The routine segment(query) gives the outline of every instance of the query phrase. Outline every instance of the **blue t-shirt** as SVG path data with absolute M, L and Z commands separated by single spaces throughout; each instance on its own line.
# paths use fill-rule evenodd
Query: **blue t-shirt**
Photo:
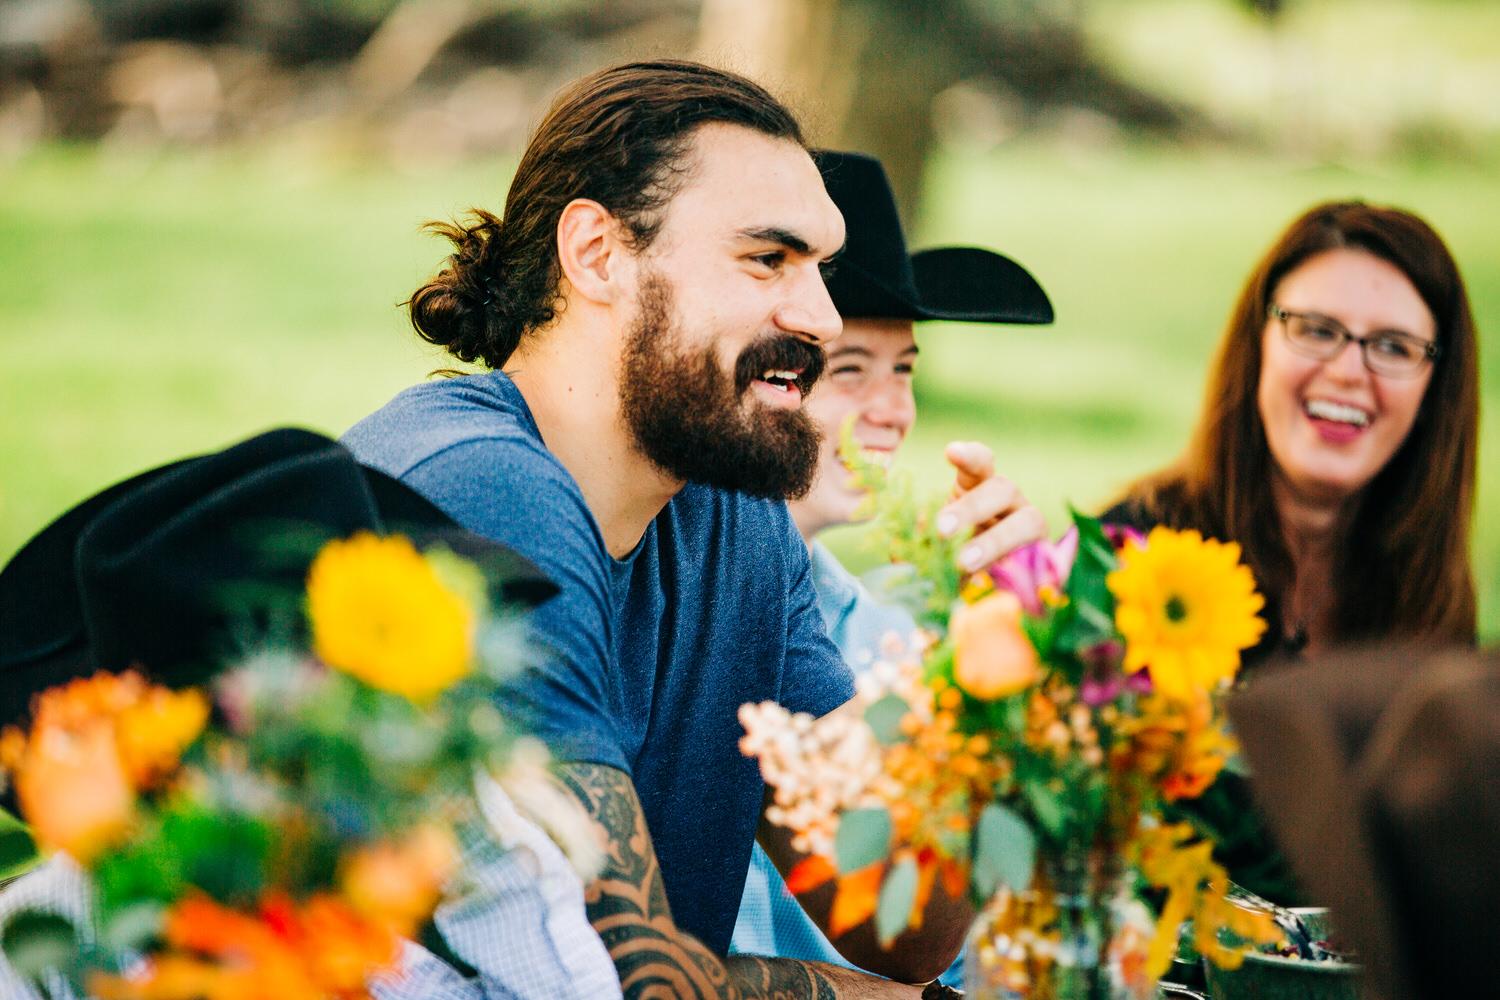
M 534 613 L 534 633 L 555 654 L 528 669 L 510 688 L 507 706 L 519 722 L 548 743 L 558 760 L 603 763 L 630 774 L 653 839 L 675 923 L 719 954 L 726 952 L 747 868 L 764 787 L 757 765 L 738 751 L 740 704 L 772 699 L 795 711 L 822 715 L 852 697 L 852 677 L 825 634 L 810 579 L 808 557 L 784 504 L 689 483 L 664 507 L 629 557 L 614 560 L 574 478 L 547 449 L 520 390 L 503 373 L 491 372 L 414 386 L 350 429 L 343 440 L 360 461 L 401 479 L 466 527 L 530 558 L 562 588 Z

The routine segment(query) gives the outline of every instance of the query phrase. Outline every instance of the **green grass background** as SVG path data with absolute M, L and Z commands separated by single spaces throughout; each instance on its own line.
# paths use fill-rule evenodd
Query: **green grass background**
M 295 423 L 334 434 L 445 362 L 410 332 L 398 303 L 440 261 L 444 247 L 416 229 L 422 221 L 501 201 L 511 167 L 506 163 L 473 164 L 415 176 L 353 158 L 268 147 L 251 151 L 134 157 L 105 149 L 48 148 L 0 171 L 0 559 L 67 506 L 125 475 L 184 455 L 216 449 L 270 426 Z M 938 491 L 947 485 L 940 446 L 959 437 L 994 446 L 1000 464 L 1061 527 L 1068 503 L 1096 509 L 1127 481 L 1176 455 L 1196 414 L 1205 365 L 1239 284 L 1262 250 L 1294 215 L 1320 198 L 1357 197 L 1409 206 L 1444 233 L 1465 271 L 1482 333 L 1486 411 L 1475 549 L 1485 638 L 1500 636 L 1500 465 L 1494 419 L 1498 359 L 1488 341 L 1500 327 L 1500 235 L 1494 171 L 1479 166 L 1415 162 L 1372 169 L 1290 165 L 1283 159 L 1129 144 L 1083 147 L 1016 140 L 984 154 L 946 154 L 934 164 L 929 203 L 914 245 L 966 242 L 992 245 L 1029 266 L 1055 300 L 1058 322 L 1045 328 L 926 325 L 920 328 L 919 421 L 900 463 Z M 832 541 L 855 562 L 868 562 L 855 529 L 844 529 Z
M 1064 112 L 1029 121 L 999 92 L 986 149 L 949 147 L 934 160 L 914 246 L 977 242 L 1021 260 L 1051 293 L 1059 320 L 1046 329 L 929 324 L 920 328 L 919 422 L 899 462 L 936 493 L 948 484 L 940 448 L 948 439 L 981 439 L 1060 530 L 1068 504 L 1097 510 L 1133 478 L 1160 466 L 1179 452 L 1197 412 L 1205 366 L 1241 282 L 1260 254 L 1293 217 L 1318 200 L 1355 197 L 1406 206 L 1426 216 L 1447 239 L 1465 273 L 1480 327 L 1484 410 L 1475 547 L 1483 638 L 1500 639 L 1500 439 L 1494 426 L 1500 323 L 1500 110 L 1500 5 L 1463 0 L 1292 0 L 1274 26 L 1230 0 L 1094 0 L 1082 6 L 1093 42 L 1133 79 L 1191 103 L 1280 153 L 1181 148 L 1134 140 L 1090 117 Z M 19 157 L 0 147 L 0 560 L 68 506 L 126 475 L 192 453 L 214 450 L 274 425 L 297 424 L 335 434 L 447 361 L 412 335 L 398 304 L 436 266 L 446 250 L 417 226 L 476 205 L 499 207 L 513 166 L 503 161 L 398 169 L 329 122 L 311 123 L 238 149 L 150 152 L 110 141 L 90 148 L 42 147 Z M 858 566 L 875 560 L 855 527 L 832 532 L 834 549 Z

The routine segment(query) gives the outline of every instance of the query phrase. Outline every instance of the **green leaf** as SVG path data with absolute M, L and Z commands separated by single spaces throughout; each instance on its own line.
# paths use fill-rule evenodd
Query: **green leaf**
M 877 740 L 883 745 L 890 746 L 902 738 L 901 721 L 910 712 L 910 707 L 905 700 L 894 694 L 887 694 L 867 708 L 864 714 L 865 721 L 872 729 Z
M 916 898 L 919 874 L 916 862 L 910 858 L 905 858 L 892 867 L 885 877 L 879 893 L 875 918 L 878 939 L 883 947 L 889 947 L 896 937 L 907 928 Z
M 1068 824 L 1068 810 L 1058 795 L 1039 782 L 1027 782 L 1021 788 L 1031 809 L 1042 829 L 1053 842 L 1066 842 L 1066 828 Z
M 267 866 L 277 836 L 267 821 L 234 812 L 214 810 L 211 806 L 184 798 L 173 802 L 131 842 L 100 857 L 95 865 L 94 878 L 100 894 L 102 919 L 110 920 L 140 900 L 172 901 L 192 884 L 223 903 L 249 902 L 258 896 L 267 878 Z
M 856 513 L 856 519 L 862 519 L 872 513 L 872 509 L 887 486 L 889 470 L 883 465 L 874 461 L 856 439 L 854 433 L 857 414 L 851 412 L 841 425 L 839 436 L 838 457 L 850 472 L 849 487 L 857 491 L 868 491 L 869 495 Z
M 883 807 L 850 810 L 841 818 L 835 840 L 835 858 L 841 874 L 856 871 L 885 858 L 889 850 L 892 826 L 889 814 Z
M 488 583 L 483 573 L 475 563 L 454 553 L 444 545 L 439 544 L 429 547 L 423 554 L 425 560 L 443 585 L 460 598 L 477 617 L 482 617 L 489 611 Z
M 908 563 L 885 563 L 874 567 L 859 575 L 860 581 L 880 603 L 895 605 L 905 610 L 920 624 L 932 624 L 930 608 L 935 590 L 933 582 L 922 577 L 914 566 Z
M 1099 521 L 1074 510 L 1071 515 L 1079 535 L 1078 550 L 1066 584 L 1070 602 L 1060 611 L 1055 641 L 1058 651 L 1073 654 L 1115 637 L 1114 600 L 1106 581 L 1107 575 L 1119 567 L 1119 563 Z M 1070 676 L 1069 681 L 1076 683 L 1079 678 Z
M 60 914 L 36 910 L 22 910 L 8 919 L 0 936 L 0 945 L 14 971 L 41 991 L 43 975 L 51 969 L 64 976 L 79 995 L 83 995 L 82 978 L 84 958 L 77 928 Z
M 21 820 L 0 808 L 0 882 L 24 873 L 37 865 L 41 860 L 28 827 Z
M 975 846 L 972 878 L 976 892 L 987 898 L 1002 884 L 1016 890 L 1024 889 L 1030 884 L 1036 856 L 1036 838 L 1028 824 L 1012 810 L 998 803 L 989 803 L 981 812 L 975 832 Z
M 117 954 L 140 953 L 144 951 L 147 944 L 160 935 L 165 919 L 166 907 L 161 901 L 145 899 L 132 902 L 112 914 L 101 930 L 101 941 L 109 951 Z

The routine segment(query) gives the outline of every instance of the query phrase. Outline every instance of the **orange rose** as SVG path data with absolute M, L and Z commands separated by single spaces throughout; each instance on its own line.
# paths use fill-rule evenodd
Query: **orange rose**
M 134 809 L 135 795 L 120 759 L 113 720 L 101 719 L 89 725 L 68 729 L 47 726 L 32 735 L 14 771 L 14 784 L 21 812 L 32 828 L 38 844 L 46 851 L 63 849 L 84 865 L 128 828 Z
M 344 896 L 357 911 L 389 928 L 398 935 L 410 936 L 431 913 L 441 898 L 444 886 L 457 866 L 459 847 L 450 829 L 434 824 L 425 824 L 410 832 L 403 842 L 369 844 L 353 852 L 344 862 L 340 883 Z
M 1035 682 L 1039 676 L 1039 666 L 1035 649 L 1021 627 L 1022 607 L 1019 598 L 1007 591 L 997 591 L 972 604 L 963 605 L 951 616 L 950 629 L 954 642 L 954 681 L 970 696 L 983 700 L 995 700 L 1022 690 Z

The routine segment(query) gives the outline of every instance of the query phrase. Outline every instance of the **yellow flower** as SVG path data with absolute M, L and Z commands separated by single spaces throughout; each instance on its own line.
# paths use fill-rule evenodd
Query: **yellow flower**
M 1239 651 L 1255 644 L 1266 626 L 1257 614 L 1264 602 L 1247 567 L 1239 564 L 1240 546 L 1204 538 L 1196 531 L 1179 532 L 1160 527 L 1153 529 L 1143 547 L 1133 540 L 1125 546 L 1122 568 L 1108 575 L 1107 585 L 1117 600 L 1116 623 L 1126 642 L 1125 670 L 1134 672 L 1149 667 L 1155 691 L 1182 702 L 1233 677 L 1239 667 Z
M 467 673 L 471 664 L 476 611 L 442 581 L 428 560 L 405 537 L 381 537 L 363 531 L 346 540 L 330 542 L 317 556 L 309 571 L 307 589 L 315 653 L 326 663 L 375 687 L 421 702 L 431 699 Z
M 210 707 L 207 697 L 195 687 L 177 691 L 154 686 L 143 691 L 140 700 L 120 713 L 117 724 L 121 760 L 135 787 L 148 787 L 176 768 L 183 749 L 195 741 L 207 724 Z
M 964 604 L 951 616 L 950 629 L 954 643 L 954 682 L 972 697 L 983 700 L 994 700 L 1020 691 L 1035 682 L 1040 673 L 1036 652 L 1021 626 L 1022 608 L 1019 598 L 1008 591 L 994 591 L 973 604 Z

